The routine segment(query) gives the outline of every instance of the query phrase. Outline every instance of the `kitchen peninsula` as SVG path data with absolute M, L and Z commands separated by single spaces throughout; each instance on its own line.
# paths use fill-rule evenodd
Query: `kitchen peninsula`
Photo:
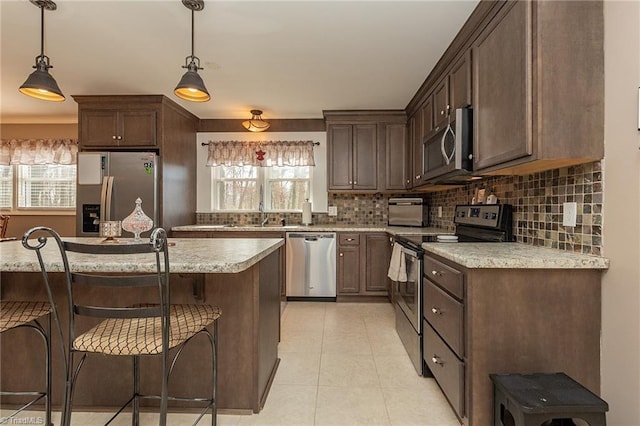
M 282 239 L 208 239 L 191 238 L 187 239 L 170 239 L 170 262 L 172 303 L 207 303 L 222 308 L 222 316 L 219 321 L 218 380 L 218 408 L 235 412 L 259 412 L 265 401 L 279 362 L 277 352 L 280 330 L 280 274 L 279 252 L 284 243 Z M 119 406 L 131 383 L 131 366 L 129 360 L 95 357 L 89 357 L 76 386 L 74 406 L 82 411 Z M 21 240 L 0 243 L 0 281 L 3 300 L 47 300 L 35 254 L 22 247 Z M 188 345 L 176 366 L 170 382 L 170 391 L 179 394 L 201 393 L 208 388 L 209 375 L 198 372 L 207 370 L 209 359 L 206 348 L 207 342 L 203 339 Z M 154 270 L 155 265 L 137 262 L 135 257 L 125 256 L 99 264 L 89 262 L 82 256 L 70 256 L 71 268 L 76 271 L 105 273 Z M 4 365 L 15 365 L 15 359 L 22 359 L 22 366 L 41 362 L 30 348 L 40 344 L 34 337 L 21 335 L 11 336 L 12 343 L 3 342 L 1 355 Z M 49 241 L 45 250 L 45 266 L 53 272 L 52 281 L 54 295 L 64 324 L 67 317 L 62 263 L 54 241 Z M 39 374 L 36 368 L 3 370 L 2 387 L 39 379 L 27 376 Z M 62 374 L 58 342 L 54 337 L 53 361 L 54 389 L 54 405 L 61 404 Z M 85 297 L 92 299 L 110 297 L 125 305 L 140 301 L 141 294 L 116 294 L 93 290 Z M 142 371 L 142 376 L 154 376 L 156 365 L 150 362 Z M 85 238 L 62 238 L 72 241 L 93 239 Z

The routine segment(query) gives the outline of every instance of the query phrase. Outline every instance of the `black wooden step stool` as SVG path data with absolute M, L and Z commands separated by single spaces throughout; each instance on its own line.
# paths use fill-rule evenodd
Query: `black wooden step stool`
M 563 426 L 576 424 L 570 419 L 577 418 L 587 421 L 590 426 L 606 426 L 605 414 L 608 409 L 608 404 L 603 400 L 563 373 L 538 373 L 534 374 L 489 374 L 494 386 L 494 426 L 531 426 L 552 425 Z

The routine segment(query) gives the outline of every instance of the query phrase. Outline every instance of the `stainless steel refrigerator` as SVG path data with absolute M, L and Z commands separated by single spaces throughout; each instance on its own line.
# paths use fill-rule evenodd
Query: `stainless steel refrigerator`
M 142 208 L 146 215 L 153 219 L 155 228 L 158 224 L 159 217 L 158 200 L 158 184 L 157 173 L 158 155 L 153 152 L 82 152 L 78 154 L 77 171 L 77 191 L 76 236 L 99 236 L 99 222 L 106 220 L 123 220 L 134 210 L 136 198 L 142 199 Z

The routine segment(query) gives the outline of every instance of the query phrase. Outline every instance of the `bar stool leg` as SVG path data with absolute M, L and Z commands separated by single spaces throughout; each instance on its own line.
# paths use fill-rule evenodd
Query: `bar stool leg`
M 140 392 L 139 385 L 139 356 L 133 356 L 133 390 L 132 413 L 132 426 L 139 426 L 139 396 Z
M 52 354 L 51 347 L 51 313 L 47 317 L 47 324 L 45 340 L 46 350 L 45 356 L 46 360 L 45 362 L 46 374 L 46 386 L 45 409 L 45 424 L 49 426 L 53 426 L 51 419 L 51 405 L 52 379 L 51 358 Z
M 218 321 L 216 320 L 213 325 L 214 331 L 213 337 L 212 358 L 212 400 L 213 402 L 211 411 L 212 423 L 211 421 L 212 426 L 216 426 L 217 422 L 217 401 L 216 397 L 217 379 L 217 360 L 218 356 L 217 352 L 218 346 Z

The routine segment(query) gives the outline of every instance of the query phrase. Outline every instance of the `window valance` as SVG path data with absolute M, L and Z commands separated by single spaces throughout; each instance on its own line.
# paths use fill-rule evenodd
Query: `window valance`
M 208 157 L 206 165 L 210 167 L 222 165 L 229 166 L 257 166 L 261 167 L 282 166 L 315 166 L 313 153 L 314 141 L 209 141 L 208 146 Z
M 59 164 L 66 165 L 76 164 L 77 160 L 78 144 L 77 139 L 4 139 L 0 141 L 0 165 L 12 165 L 12 164 L 25 165 Z

